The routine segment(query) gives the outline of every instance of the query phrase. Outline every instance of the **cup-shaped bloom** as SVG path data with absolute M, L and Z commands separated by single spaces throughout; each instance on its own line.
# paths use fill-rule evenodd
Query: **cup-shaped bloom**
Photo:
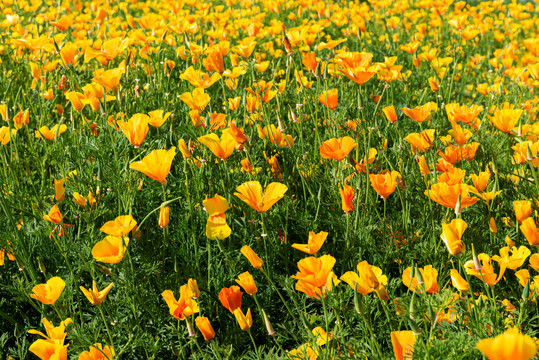
M 103 347 L 101 343 L 96 343 L 89 347 L 89 351 L 85 351 L 80 354 L 78 360 L 109 360 L 114 359 L 115 355 L 115 351 L 112 347 L 107 345 Z
M 390 171 L 392 172 L 387 171 L 387 172 L 380 174 L 374 175 L 376 174 L 370 174 L 369 176 L 371 184 L 375 191 L 379 194 L 381 198 L 385 199 L 395 191 L 397 182 L 397 178 L 401 176 L 400 172 L 394 171 Z
M 469 290 L 469 285 L 467 281 L 462 277 L 456 269 L 451 269 L 450 273 L 451 281 L 452 285 L 458 290 L 461 292 L 465 292 Z
M 523 221 L 531 216 L 531 202 L 526 200 L 521 200 L 523 201 L 514 201 L 513 204 L 514 211 L 517 219 L 518 223 L 522 223 Z
M 432 102 L 427 103 L 427 104 L 410 109 L 408 108 L 401 108 L 400 110 L 404 112 L 408 117 L 417 122 L 421 123 L 426 120 L 430 120 L 430 115 L 431 111 L 437 111 L 438 108 L 436 103 Z
M 501 109 L 496 111 L 495 111 L 492 117 L 489 117 L 492 124 L 499 130 L 505 133 L 509 133 L 514 128 L 524 110 L 518 109 Z
M 458 255 L 464 251 L 465 247 L 461 240 L 462 236 L 464 232 L 468 226 L 464 220 L 460 219 L 454 219 L 448 224 L 442 224 L 442 229 L 443 231 L 441 237 L 448 249 L 451 255 Z
M 158 225 L 162 228 L 164 228 L 168 226 L 169 222 L 169 214 L 170 210 L 168 206 L 163 206 L 160 208 L 159 221 Z
M 63 342 L 55 342 L 39 339 L 32 343 L 28 349 L 28 350 L 42 360 L 67 360 L 67 347 L 70 345 L 63 345 Z
M 342 210 L 346 213 L 348 213 L 354 210 L 354 203 L 353 205 L 355 191 L 352 187 L 346 184 L 344 184 L 342 189 L 339 189 L 340 194 L 342 202 Z
M 40 127 L 37 134 L 36 132 L 36 137 L 39 138 L 42 136 L 49 140 L 53 141 L 58 136 L 64 132 L 67 131 L 67 127 L 64 123 L 60 125 L 56 124 L 50 129 L 46 126 Z
M 65 286 L 65 282 L 59 277 L 53 277 L 47 281 L 47 283 L 34 286 L 30 295 L 30 297 L 35 299 L 39 301 L 44 304 L 51 305 L 55 303 L 60 296 Z
M 150 117 L 149 124 L 155 127 L 161 127 L 171 114 L 171 112 L 164 113 L 164 111 L 162 110 L 156 110 L 148 113 L 149 117 Z
M 413 331 L 396 331 L 391 333 L 391 340 L 395 356 L 397 360 L 411 360 L 413 356 L 414 347 L 416 340 Z
M 389 296 L 385 288 L 387 281 L 387 276 L 383 275 L 382 270 L 375 266 L 369 265 L 367 261 L 362 261 L 357 266 L 358 272 L 349 271 L 342 275 L 340 279 L 347 283 L 352 288 L 363 295 L 367 295 L 374 291 L 375 291 L 379 298 L 384 301 L 388 301 Z
M 247 258 L 253 267 L 258 269 L 262 269 L 263 264 L 263 260 L 247 245 L 244 245 L 241 249 L 241 253 Z
M 539 245 L 539 229 L 538 229 L 534 220 L 532 217 L 528 217 L 527 219 L 523 220 L 520 229 L 528 241 L 530 245 L 535 246 Z
M 426 129 L 419 133 L 412 133 L 405 137 L 404 140 L 411 144 L 413 153 L 416 153 L 417 150 L 424 152 L 432 147 L 435 135 L 435 129 Z
M 114 236 L 107 236 L 102 240 L 95 244 L 92 250 L 92 255 L 96 260 L 101 262 L 113 264 L 118 263 L 122 260 L 125 254 L 129 240 L 128 236 L 123 238 Z
M 480 172 L 478 175 L 472 174 L 471 175 L 471 176 L 474 186 L 478 192 L 482 192 L 486 190 L 488 185 L 488 182 L 491 174 L 488 170 L 484 172 Z
M 248 309 L 246 314 L 245 315 L 241 309 L 242 308 L 238 308 L 233 312 L 239 325 L 241 329 L 245 331 L 249 331 L 253 323 L 252 317 L 250 309 Z
M 478 342 L 476 346 L 489 360 L 503 360 L 507 359 L 522 360 L 527 360 L 531 359 L 536 355 L 538 350 L 537 345 L 531 337 L 520 333 L 518 328 L 511 328 L 502 334 L 492 338 L 483 339 Z
M 209 95 L 205 93 L 203 88 L 195 88 L 192 93 L 187 92 L 182 94 L 179 98 L 192 110 L 196 110 L 200 112 L 207 106 L 211 99 Z
M 253 295 L 257 293 L 257 287 L 252 276 L 249 272 L 245 272 L 239 275 L 237 280 L 235 280 L 237 284 L 241 286 L 244 290 L 244 291 L 250 295 Z
M 466 262 L 464 266 L 467 274 L 476 276 L 478 279 L 483 280 L 486 284 L 491 285 L 495 285 L 502 277 L 506 269 L 504 262 L 499 263 L 500 267 L 500 272 L 497 276 L 493 268 L 492 261 L 489 255 L 482 253 L 477 256 L 477 260 L 475 263 L 473 260 Z
M 413 279 L 411 276 L 411 266 L 405 269 L 402 275 L 402 280 L 404 285 L 408 287 L 413 291 L 416 292 L 423 287 L 427 293 L 436 293 L 438 290 L 437 278 L 438 274 L 437 270 L 430 265 L 428 265 L 423 268 L 417 268 L 415 272 L 419 271 L 422 276 L 424 283 L 420 284 L 418 281 L 417 273 L 413 275 Z
M 504 267 L 513 270 L 515 270 L 522 266 L 527 257 L 530 256 L 531 252 L 527 247 L 523 246 L 518 247 L 514 246 L 512 248 L 504 247 L 499 250 L 500 256 L 495 255 L 491 258 L 498 263 L 500 267 Z
M 209 134 L 198 138 L 198 141 L 208 147 L 213 154 L 222 160 L 225 160 L 231 155 L 235 148 L 237 143 L 233 136 L 228 132 L 223 132 L 220 140 L 216 133 Z
M 150 116 L 143 114 L 135 114 L 126 122 L 122 120 L 118 121 L 118 125 L 127 138 L 130 142 L 135 148 L 139 148 L 144 141 L 146 135 L 149 129 L 148 125 L 150 120 Z
M 203 205 L 205 209 L 209 215 L 206 226 L 206 235 L 209 239 L 213 240 L 217 239 L 222 240 L 226 238 L 231 235 L 231 230 L 226 221 L 226 215 L 223 213 L 230 207 L 226 199 L 216 194 L 214 198 L 207 199 L 203 201 Z
M 162 295 L 166 302 L 169 307 L 169 311 L 172 316 L 179 320 L 183 320 L 187 317 L 199 312 L 199 308 L 197 302 L 192 299 L 192 293 L 187 285 L 182 285 L 180 289 L 180 296 L 178 300 L 176 300 L 171 290 L 165 290 Z
M 65 197 L 65 189 L 64 182 L 65 184 L 65 179 L 62 179 L 58 180 L 54 179 L 55 197 L 56 201 L 63 201 Z
M 533 268 L 535 271 L 539 272 L 539 254 L 534 254 L 530 256 L 529 262 L 529 266 Z
M 142 159 L 142 161 L 131 163 L 129 168 L 139 171 L 143 173 L 152 179 L 156 180 L 163 184 L 166 184 L 166 178 L 170 171 L 172 162 L 176 152 L 176 147 L 171 147 L 168 151 L 163 149 L 153 151 Z
M 431 186 L 430 190 L 425 190 L 425 195 L 429 197 L 434 201 L 439 204 L 452 209 L 455 209 L 460 195 L 460 209 L 463 209 L 476 203 L 480 198 L 472 197 L 468 194 L 476 189 L 471 186 L 466 184 L 459 184 L 449 185 L 448 183 L 440 182 L 442 183 L 437 183 Z
M 37 330 L 32 329 L 27 332 L 31 334 L 36 334 L 42 336 L 46 341 L 50 342 L 54 342 L 63 343 L 67 334 L 65 330 L 65 327 L 73 322 L 71 318 L 68 318 L 60 323 L 60 325 L 55 327 L 54 324 L 45 318 L 43 318 L 42 322 L 46 330 L 46 334 L 43 333 Z
M 229 310 L 232 314 L 237 309 L 241 307 L 241 300 L 243 293 L 238 286 L 233 285 L 229 288 L 223 288 L 219 294 L 219 298 L 223 306 Z
M 72 92 L 66 92 L 65 94 L 66 98 L 70 101 L 73 107 L 76 111 L 79 111 L 83 109 L 85 105 L 82 100 L 86 100 L 86 98 L 84 94 L 78 92 L 70 91 Z
M 279 128 L 272 124 L 264 127 L 257 126 L 257 130 L 258 134 L 261 139 L 269 139 L 271 143 L 276 145 L 280 147 L 290 147 L 294 146 L 294 138 L 290 135 L 285 135 L 284 128 L 282 132 L 280 128 Z
M 48 215 L 43 215 L 43 219 L 52 223 L 58 224 L 62 221 L 63 217 L 57 205 L 54 205 L 49 211 Z
M 195 319 L 195 323 L 200 332 L 203 334 L 205 340 L 208 341 L 213 340 L 215 337 L 215 331 L 214 331 L 208 318 L 199 316 Z
M 200 70 L 195 70 L 191 65 L 184 73 L 180 75 L 180 79 L 185 80 L 192 84 L 196 88 L 200 88 L 207 89 L 221 78 L 221 77 L 218 73 L 214 73 L 211 77 L 207 74 Z
M 259 213 L 265 213 L 274 204 L 282 198 L 288 189 L 286 185 L 277 182 L 273 182 L 267 186 L 264 192 L 262 192 L 262 187 L 258 181 L 250 181 L 244 183 L 236 188 L 235 195 Z
M 320 153 L 322 158 L 330 159 L 334 159 L 340 161 L 344 159 L 358 144 L 350 137 L 346 136 L 342 138 L 333 138 L 326 141 L 321 144 L 320 149 Z
M 115 220 L 109 221 L 103 225 L 99 230 L 105 233 L 105 234 L 117 237 L 122 237 L 126 235 L 136 226 L 137 222 L 133 219 L 132 215 L 123 215 L 116 218 Z
M 330 109 L 334 109 L 337 107 L 338 103 L 338 89 L 333 89 L 331 90 L 325 91 L 321 93 L 318 97 L 319 101 L 324 105 Z
M 382 110 L 387 120 L 391 123 L 395 123 L 398 119 L 395 109 L 393 105 L 385 107 Z
M 307 244 L 292 244 L 292 247 L 308 254 L 312 255 L 316 254 L 324 243 L 328 235 L 327 232 L 322 231 L 317 234 L 311 231 L 310 230 Z
M 304 292 L 307 296 L 317 298 L 325 297 L 326 293 L 328 293 L 334 285 L 338 284 L 339 282 L 332 270 L 333 266 L 337 260 L 330 255 L 324 255 L 319 258 L 313 257 L 304 258 L 298 262 L 299 271 L 292 278 L 297 279 L 296 290 Z
M 197 281 L 191 278 L 188 281 L 187 285 L 191 293 L 191 297 L 195 299 L 198 299 L 200 296 L 200 291 L 198 287 Z
M 95 282 L 94 280 L 92 289 L 87 289 L 80 285 L 80 289 L 92 305 L 100 305 L 105 299 L 114 284 L 112 283 L 107 286 L 107 287 L 100 291 L 99 291 Z

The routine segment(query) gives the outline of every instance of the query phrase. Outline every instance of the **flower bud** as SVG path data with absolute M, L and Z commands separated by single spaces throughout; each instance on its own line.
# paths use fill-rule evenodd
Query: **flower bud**
M 474 265 L 476 271 L 480 271 L 482 268 L 481 264 L 478 259 L 474 248 L 474 244 L 472 242 L 472 253 Z
M 166 206 L 160 208 L 159 221 L 159 226 L 162 228 L 164 228 L 168 226 L 169 222 L 169 208 L 170 207 Z
M 268 335 L 271 336 L 275 334 L 275 330 L 274 330 L 272 325 L 267 315 L 263 309 L 261 309 L 263 315 L 266 328 L 268 332 Z
M 194 327 L 192 323 L 187 316 L 186 318 L 185 318 L 188 330 L 189 335 L 187 336 L 192 337 L 196 336 L 196 333 Z

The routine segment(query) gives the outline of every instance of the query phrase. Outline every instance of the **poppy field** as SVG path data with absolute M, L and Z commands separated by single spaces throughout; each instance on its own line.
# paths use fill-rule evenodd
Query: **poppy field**
M 0 359 L 84 360 L 149 359 L 533 359 L 539 352 L 539 118 L 539 6 L 533 1 L 371 0 L 367 1 L 301 0 L 226 0 L 102 1 L 2 0 L 0 12 Z

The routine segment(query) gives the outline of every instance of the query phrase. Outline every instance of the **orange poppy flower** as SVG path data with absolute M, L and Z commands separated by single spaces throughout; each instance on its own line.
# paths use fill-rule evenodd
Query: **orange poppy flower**
M 61 294 L 65 286 L 65 282 L 61 278 L 56 276 L 50 279 L 44 284 L 40 284 L 33 287 L 30 297 L 39 301 L 44 304 L 53 305 L 57 301 Z
M 475 188 L 466 184 L 461 184 L 449 185 L 443 182 L 434 184 L 430 189 L 425 191 L 424 194 L 439 204 L 449 208 L 455 209 L 460 194 L 461 210 L 476 203 L 479 199 L 475 197 L 470 197 L 469 192 L 475 191 Z
M 524 110 L 518 109 L 501 109 L 494 112 L 493 116 L 489 116 L 491 123 L 499 130 L 507 134 L 510 133 L 517 123 L 520 117 Z
M 172 162 L 176 152 L 175 153 L 176 148 L 172 146 L 168 151 L 163 149 L 153 151 L 142 159 L 142 161 L 131 163 L 129 168 L 143 173 L 152 179 L 159 181 L 161 183 L 166 185 L 166 178 L 169 174 Z
M 90 346 L 88 351 L 84 351 L 80 354 L 78 359 L 83 360 L 103 360 L 114 359 L 115 356 L 115 352 L 112 346 L 106 345 L 103 347 L 99 342 Z
M 112 283 L 107 286 L 107 287 L 100 291 L 97 288 L 95 281 L 93 281 L 93 285 L 92 289 L 87 289 L 80 285 L 80 289 L 92 305 L 100 305 L 105 299 L 114 284 Z
M 257 43 L 254 37 L 247 37 L 240 41 L 240 43 L 232 48 L 232 51 L 241 56 L 245 58 L 247 58 L 251 56 Z
M 473 105 L 469 107 L 467 105 L 463 105 L 459 106 L 460 105 L 456 103 L 446 104 L 445 108 L 450 122 L 463 122 L 467 124 L 472 124 L 476 118 L 483 109 L 483 106 Z
M 213 198 L 203 200 L 203 205 L 206 211 L 209 215 L 206 226 L 206 236 L 211 240 L 216 240 L 214 239 L 222 240 L 226 238 L 231 235 L 231 230 L 226 221 L 226 216 L 224 213 L 229 207 L 228 201 L 224 198 L 216 194 Z
M 305 54 L 302 60 L 302 64 L 314 74 L 316 74 L 316 69 L 318 65 L 318 62 L 316 56 L 314 52 L 310 52 L 310 53 Z
M 168 226 L 169 222 L 169 216 L 170 210 L 168 206 L 162 206 L 160 209 L 159 220 L 158 225 L 162 228 L 164 228 Z
M 320 148 L 321 157 L 328 159 L 334 159 L 340 161 L 344 159 L 358 144 L 350 137 L 346 136 L 342 138 L 333 138 L 323 142 Z
M 423 268 L 417 268 L 416 271 L 419 271 L 423 278 L 424 283 L 422 284 L 418 283 L 417 272 L 411 279 L 411 267 L 406 268 L 402 275 L 402 280 L 404 285 L 410 288 L 410 290 L 415 292 L 422 288 L 420 287 L 424 285 L 424 291 L 431 294 L 438 292 L 438 288 L 437 279 L 438 273 L 436 269 L 431 266 L 433 265 L 428 265 Z
M 139 148 L 144 141 L 146 135 L 149 129 L 148 125 L 151 118 L 147 115 L 138 113 L 134 115 L 126 122 L 122 120 L 118 121 L 118 125 L 127 138 L 130 142 L 135 148 Z
M 455 142 L 459 145 L 463 145 L 472 137 L 472 133 L 470 130 L 464 129 L 456 123 L 452 123 L 452 129 L 447 132 L 454 138 Z
M 430 112 L 438 110 L 437 104 L 433 102 L 426 103 L 427 104 L 413 108 L 414 109 L 404 108 L 399 109 L 404 112 L 408 117 L 417 122 L 421 123 L 427 120 L 430 120 Z
M 122 260 L 126 251 L 129 240 L 128 236 L 123 238 L 109 235 L 102 240 L 95 244 L 92 250 L 92 255 L 96 260 L 101 262 L 113 264 L 118 263 Z
M 204 110 L 209 103 L 211 99 L 209 95 L 205 93 L 203 88 L 195 88 L 192 92 L 188 92 L 184 93 L 180 96 L 180 100 L 181 100 L 192 110 L 196 110 L 200 112 Z
M 105 234 L 110 235 L 117 237 L 122 237 L 126 235 L 136 226 L 137 222 L 133 219 L 132 215 L 125 215 L 117 217 L 114 221 L 109 221 L 103 225 L 99 230 L 105 233 Z
M 260 213 L 266 212 L 274 204 L 282 198 L 288 189 L 286 185 L 280 183 L 274 182 L 268 185 L 263 194 L 262 187 L 258 181 L 249 181 L 237 187 L 234 195 L 236 196 L 246 203 L 252 208 Z
M 478 192 L 482 192 L 486 190 L 491 173 L 488 170 L 484 172 L 480 172 L 479 175 L 472 174 L 471 176 L 474 186 Z
M 244 245 L 241 249 L 241 253 L 247 258 L 253 267 L 258 269 L 262 269 L 263 264 L 263 260 L 247 245 Z
M 169 308 L 169 313 L 175 318 L 179 320 L 183 320 L 187 317 L 199 312 L 199 308 L 197 302 L 192 299 L 192 294 L 187 284 L 180 287 L 180 296 L 178 300 L 176 300 L 171 290 L 165 290 L 162 294 L 162 296 L 166 302 Z
M 330 255 L 324 255 L 319 258 L 313 257 L 304 258 L 298 262 L 298 266 L 299 270 L 296 275 L 293 275 L 292 278 L 297 279 L 296 290 L 303 292 L 309 297 L 319 299 L 330 291 L 333 285 L 337 285 L 339 281 L 331 270 L 337 260 Z
M 520 229 L 528 241 L 531 246 L 535 246 L 539 245 L 539 230 L 536 225 L 535 220 L 531 217 L 529 217 L 524 220 L 523 220 L 521 224 Z
M 531 202 L 526 200 L 521 200 L 523 201 L 514 201 L 513 204 L 514 211 L 517 219 L 518 223 L 522 223 L 525 220 L 531 216 Z
M 394 107 L 393 105 L 385 107 L 382 110 L 387 119 L 390 123 L 394 123 L 396 122 L 398 118 Z
M 447 147 L 443 152 L 438 153 L 444 160 L 454 165 L 458 162 L 465 160 L 465 161 L 469 161 L 473 159 L 477 150 L 480 145 L 481 144 L 477 142 L 472 143 L 460 146 L 455 146 L 451 145 Z
M 455 288 L 461 292 L 465 292 L 469 291 L 469 285 L 467 281 L 461 276 L 457 270 L 453 269 L 451 269 L 450 274 L 452 284 Z
M 387 171 L 387 172 L 378 175 L 370 174 L 369 176 L 371 183 L 371 185 L 374 189 L 380 196 L 380 197 L 384 199 L 388 197 L 394 192 L 396 188 L 397 178 L 402 176 L 399 172 L 395 171 L 390 171 L 392 172 Z
M 225 160 L 231 155 L 235 148 L 237 143 L 233 136 L 228 132 L 223 132 L 220 140 L 217 134 L 213 133 L 203 136 L 198 138 L 198 141 L 208 147 L 213 154 L 222 160 Z
M 67 130 L 67 126 L 65 124 L 61 124 L 61 125 L 56 124 L 50 129 L 46 126 L 40 127 L 37 133 L 36 131 L 36 137 L 39 138 L 42 136 L 49 140 L 54 141 L 57 136 L 58 136 Z
M 358 163 L 353 157 L 352 159 L 352 163 L 354 167 L 358 173 L 363 173 L 366 171 L 367 163 L 369 164 L 373 163 L 377 154 L 377 150 L 375 148 L 371 148 L 370 150 L 369 148 L 368 156 L 367 156 Z
M 122 76 L 124 72 L 122 68 L 116 68 L 107 70 L 99 69 L 94 72 L 94 77 L 92 81 L 94 81 L 100 85 L 106 88 L 107 91 L 116 88 L 119 84 Z
M 171 112 L 164 113 L 164 111 L 162 110 L 156 110 L 148 113 L 148 114 L 150 118 L 148 123 L 153 126 L 155 127 L 161 127 L 171 114 Z
M 464 220 L 460 219 L 453 219 L 450 224 L 442 224 L 442 233 L 441 237 L 447 247 L 450 254 L 455 256 L 460 254 L 465 251 L 465 247 L 461 240 L 462 236 L 464 232 L 468 226 Z
M 476 268 L 475 261 L 471 260 L 465 263 L 464 267 L 467 274 L 476 276 L 478 279 L 483 280 L 486 284 L 491 285 L 495 285 L 502 277 L 506 269 L 503 263 L 500 264 L 500 272 L 498 276 L 495 273 L 492 265 L 492 261 L 489 255 L 482 253 L 478 255 L 478 261 L 480 262 L 481 268 Z
M 334 89 L 326 91 L 325 91 L 321 93 L 318 97 L 319 101 L 324 105 L 330 109 L 332 109 L 332 110 L 336 108 L 338 104 L 338 89 Z
M 223 306 L 229 310 L 232 314 L 237 309 L 241 307 L 241 300 L 243 293 L 238 286 L 233 285 L 229 288 L 223 288 L 219 294 L 219 298 Z
M 294 146 L 294 138 L 290 135 L 286 135 L 278 128 L 275 125 L 271 124 L 262 128 L 259 124 L 257 127 L 258 134 L 261 139 L 265 139 L 268 138 L 272 144 L 274 144 L 280 147 L 290 147 Z
M 375 266 L 370 265 L 367 261 L 363 261 L 357 264 L 357 268 L 358 272 L 350 271 L 342 275 L 340 279 L 347 283 L 352 289 L 363 295 L 368 295 L 374 291 L 382 301 L 386 301 L 390 298 L 385 288 L 387 284 L 387 276 L 383 275 L 382 270 Z
M 180 74 L 180 79 L 186 80 L 190 83 L 196 88 L 200 88 L 207 89 L 220 79 L 222 77 L 218 73 L 214 73 L 211 77 L 207 74 L 199 70 L 195 70 L 191 65 L 181 76 Z
M 346 184 L 344 184 L 342 189 L 339 189 L 340 194 L 342 202 L 342 210 L 346 213 L 348 213 L 354 210 L 354 203 L 353 205 L 355 191 L 352 187 Z
M 235 316 L 241 329 L 245 331 L 249 331 L 253 323 L 253 321 L 250 309 L 249 308 L 247 312 L 245 315 L 241 309 L 242 308 L 237 308 L 233 313 Z
M 195 323 L 200 332 L 203 334 L 205 341 L 209 341 L 214 339 L 216 334 L 211 325 L 208 318 L 199 316 L 195 319 Z
M 502 334 L 497 336 L 494 338 L 488 338 L 479 341 L 476 346 L 489 360 L 501 360 L 508 359 L 529 360 L 533 358 L 537 355 L 538 349 L 537 345 L 534 339 L 527 335 L 521 334 L 518 328 L 514 327 L 509 329 Z
M 62 222 L 63 217 L 57 205 L 54 205 L 49 211 L 48 215 L 43 215 L 43 219 L 52 223 L 58 224 Z
M 435 133 L 435 129 L 427 129 L 419 133 L 411 133 L 403 139 L 412 145 L 412 152 L 414 153 L 418 150 L 424 152 L 432 147 L 434 139 Z
M 257 287 L 252 276 L 249 272 L 245 272 L 239 275 L 237 280 L 235 280 L 237 284 L 241 286 L 244 290 L 244 291 L 250 295 L 253 295 L 257 293 Z
M 415 336 L 412 331 L 395 331 L 391 333 L 391 340 L 396 360 L 412 360 L 413 357 L 414 347 L 416 341 Z
M 310 231 L 307 244 L 298 244 L 296 243 L 292 244 L 292 247 L 308 254 L 313 255 L 318 252 L 328 236 L 327 232 L 322 231 L 317 234 Z

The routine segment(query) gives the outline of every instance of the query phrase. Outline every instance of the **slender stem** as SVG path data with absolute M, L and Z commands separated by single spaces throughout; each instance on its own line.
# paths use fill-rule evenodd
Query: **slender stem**
M 268 275 L 262 266 L 261 270 L 267 279 L 270 283 L 275 289 L 276 290 L 278 295 L 283 303 L 287 309 L 290 315 L 293 319 L 295 323 L 299 325 L 299 321 L 298 320 L 295 316 L 287 303 L 280 292 L 278 288 Z
M 111 331 L 110 330 L 107 322 L 104 315 L 101 304 L 97 306 L 101 315 L 103 321 L 105 325 L 108 335 L 110 343 L 113 349 L 115 348 L 113 340 Z

